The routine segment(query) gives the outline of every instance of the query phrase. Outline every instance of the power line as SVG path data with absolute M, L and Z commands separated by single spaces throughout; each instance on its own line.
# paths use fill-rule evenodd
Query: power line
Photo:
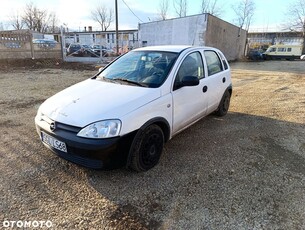
M 124 0 L 121 1 L 127 6 L 127 7 L 130 11 L 139 21 L 143 22 L 145 22 L 141 20 L 131 9 Z

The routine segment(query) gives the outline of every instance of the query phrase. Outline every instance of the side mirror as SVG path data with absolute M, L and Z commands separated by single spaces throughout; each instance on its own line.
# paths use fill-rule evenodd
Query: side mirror
M 191 76 L 184 76 L 180 82 L 176 82 L 174 86 L 174 90 L 181 88 L 185 86 L 194 86 L 199 85 L 199 79 L 197 77 Z
M 190 76 L 184 76 L 181 81 L 180 85 L 181 87 L 186 86 L 194 86 L 199 85 L 199 81 L 198 77 Z

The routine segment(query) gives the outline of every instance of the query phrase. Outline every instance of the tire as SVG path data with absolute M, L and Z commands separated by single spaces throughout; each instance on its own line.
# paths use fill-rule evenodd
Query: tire
M 216 110 L 215 114 L 218 116 L 225 116 L 227 113 L 229 109 L 231 95 L 229 91 L 227 90 L 226 90 L 221 100 L 217 110 Z
M 134 170 L 138 172 L 143 172 L 148 170 L 152 168 L 158 164 L 161 155 L 163 150 L 164 140 L 164 135 L 162 129 L 157 125 L 153 124 L 144 129 L 143 131 L 139 130 L 138 134 L 134 138 L 132 145 L 130 149 L 130 160 L 129 167 Z

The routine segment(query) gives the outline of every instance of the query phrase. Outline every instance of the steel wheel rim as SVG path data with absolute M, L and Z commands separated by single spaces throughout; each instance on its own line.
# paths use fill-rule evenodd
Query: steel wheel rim
M 150 135 L 143 145 L 142 153 L 142 162 L 144 166 L 149 166 L 154 165 L 158 162 L 162 149 L 163 144 L 162 137 L 159 135 L 155 133 L 151 135 Z

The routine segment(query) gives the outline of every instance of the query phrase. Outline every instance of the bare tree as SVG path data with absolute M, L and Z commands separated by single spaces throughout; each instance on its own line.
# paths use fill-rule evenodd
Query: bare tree
M 22 16 L 22 19 L 24 23 L 28 29 L 40 32 L 46 32 L 49 26 L 50 19 L 53 17 L 45 10 L 38 9 L 33 3 L 28 3 L 25 8 L 24 13 Z
M 162 20 L 166 20 L 167 18 L 167 14 L 169 6 L 168 4 L 168 0 L 160 0 L 159 5 L 159 15 L 161 19 Z
M 236 14 L 236 20 L 239 27 L 248 31 L 254 14 L 255 9 L 255 5 L 253 0 L 240 0 L 237 4 L 232 6 L 233 9 Z
M 219 17 L 221 14 L 222 13 L 221 8 L 217 5 L 218 1 L 219 0 L 202 0 L 201 5 L 201 13 L 208 13 L 217 17 Z
M 185 17 L 187 14 L 187 10 L 188 6 L 187 4 L 187 0 L 173 0 L 173 4 L 177 15 L 179 17 Z
M 292 31 L 295 31 L 302 32 L 303 42 L 302 54 L 303 53 L 305 53 L 305 0 L 295 0 L 295 2 L 290 4 L 288 12 L 289 18 L 288 28 Z
M 57 17 L 55 13 L 51 13 L 49 17 L 50 19 L 49 21 L 48 32 L 52 33 L 56 33 L 60 31 L 58 18 Z
M 23 29 L 24 25 L 24 23 L 22 19 L 22 18 L 18 12 L 14 13 L 12 13 L 9 17 L 10 24 L 12 25 L 15 30 L 19 30 Z
M 102 32 L 103 31 L 107 31 L 107 30 L 110 26 L 113 21 L 113 17 L 114 13 L 113 14 L 113 9 L 106 9 L 108 8 L 103 5 L 99 5 L 101 6 L 95 8 L 95 9 L 91 11 L 91 17 L 92 19 L 100 24 Z

